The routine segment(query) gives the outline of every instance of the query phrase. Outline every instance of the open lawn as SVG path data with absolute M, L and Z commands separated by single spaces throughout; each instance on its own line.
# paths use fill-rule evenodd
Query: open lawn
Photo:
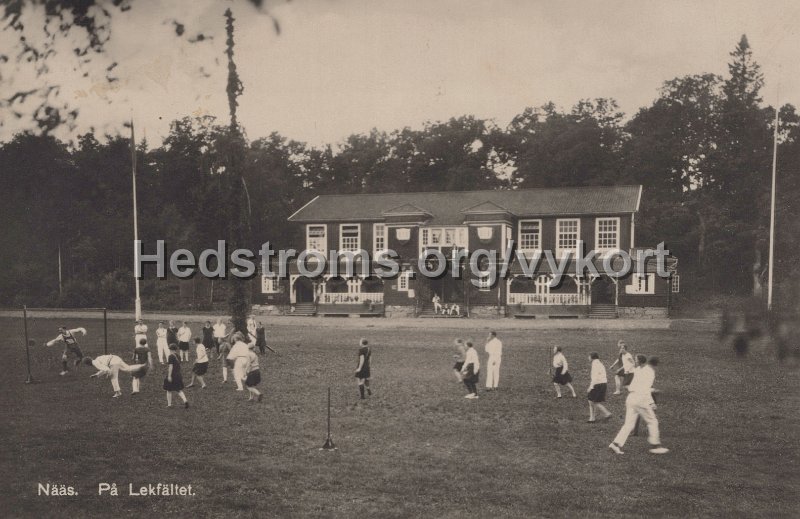
M 97 517 L 167 515 L 179 517 L 632 517 L 639 516 L 706 517 L 796 517 L 800 508 L 800 398 L 797 369 L 777 365 L 771 355 L 753 351 L 748 359 L 737 359 L 716 340 L 711 326 L 677 321 L 670 330 L 608 331 L 515 328 L 498 332 L 505 345 L 500 390 L 469 401 L 451 372 L 453 337 L 474 336 L 484 362 L 483 343 L 489 321 L 460 320 L 454 329 L 396 328 L 376 326 L 366 319 L 319 320 L 314 326 L 287 318 L 268 320 L 269 343 L 283 355 L 268 354 L 262 363 L 264 402 L 252 403 L 230 383 L 222 386 L 219 362 L 212 360 L 207 389 L 188 388 L 191 409 L 167 408 L 161 386 L 164 369 L 158 364 L 144 380 L 142 394 L 130 397 L 130 376 L 121 374 L 124 398 L 112 399 L 110 381 L 87 378 L 94 370 L 84 367 L 60 378 L 60 345 L 45 349 L 40 343 L 55 336 L 63 319 L 34 319 L 29 333 L 38 343 L 31 353 L 36 384 L 26 385 L 21 319 L 0 318 L 8 337 L 3 346 L 4 368 L 0 374 L 0 468 L 0 508 L 4 517 Z M 606 365 L 613 362 L 616 340 L 622 338 L 633 351 L 661 357 L 656 385 L 662 392 L 658 410 L 664 443 L 672 452 L 661 457 L 647 453 L 644 436 L 630 438 L 624 456 L 616 456 L 606 448 L 623 421 L 624 397 L 609 396 L 608 408 L 616 415 L 607 423 L 587 424 L 588 352 L 598 351 Z M 551 345 L 564 346 L 580 397 L 556 400 L 547 372 Z M 360 404 L 354 378 L 358 338 L 363 335 L 373 344 L 373 397 Z M 128 497 L 128 487 L 160 482 L 192 485 L 195 497 Z M 132 323 L 109 320 L 110 351 L 130 360 Z M 88 327 L 90 335 L 80 342 L 86 354 L 102 354 L 102 321 L 70 318 L 68 325 Z M 332 433 L 339 450 L 324 453 L 326 388 L 332 389 Z M 38 483 L 70 484 L 80 495 L 72 497 L 38 496 Z M 98 496 L 98 483 L 117 483 L 120 496 Z M 183 364 L 187 383 L 191 364 Z

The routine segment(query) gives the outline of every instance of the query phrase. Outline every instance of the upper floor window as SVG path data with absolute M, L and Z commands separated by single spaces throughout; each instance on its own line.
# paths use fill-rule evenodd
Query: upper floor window
M 567 250 L 574 254 L 577 254 L 577 245 L 580 234 L 580 219 L 557 219 L 557 255 L 562 256 Z
M 357 252 L 361 249 L 360 244 L 360 224 L 340 224 L 340 240 L 339 251 Z
M 619 237 L 620 219 L 616 217 L 612 218 L 596 218 L 595 250 L 601 253 L 616 249 L 619 249 Z
M 377 257 L 380 252 L 386 250 L 386 228 L 385 224 L 381 223 L 373 224 L 373 256 Z
M 518 239 L 518 249 L 522 251 L 530 251 L 541 250 L 541 220 L 522 220 L 519 222 Z
M 426 228 L 421 228 L 420 235 L 420 251 L 431 248 L 453 247 L 460 248 L 467 248 L 467 235 L 466 228 L 460 227 L 436 228 Z
M 326 225 L 307 225 L 307 244 L 306 249 L 318 251 L 324 255 L 327 253 L 327 246 Z

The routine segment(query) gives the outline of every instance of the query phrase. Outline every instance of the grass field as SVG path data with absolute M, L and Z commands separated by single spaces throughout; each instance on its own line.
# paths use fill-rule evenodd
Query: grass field
M 482 345 L 488 322 L 459 320 L 460 329 L 371 328 L 369 320 L 329 320 L 310 327 L 285 318 L 268 323 L 269 341 L 283 356 L 268 355 L 263 367 L 265 400 L 257 405 L 221 382 L 220 365 L 212 360 L 207 389 L 187 389 L 192 408 L 166 408 L 160 365 L 144 379 L 142 395 L 130 397 L 130 377 L 122 375 L 123 399 L 111 399 L 110 381 L 89 379 L 90 368 L 59 377 L 59 347 L 43 348 L 41 342 L 54 336 L 60 320 L 37 318 L 31 322 L 35 384 L 26 385 L 20 319 L 4 318 L 0 324 L 8 334 L 0 383 L 0 465 L 0 508 L 4 517 L 85 517 L 146 516 L 153 512 L 181 517 L 628 517 L 643 516 L 702 517 L 797 517 L 800 503 L 800 396 L 797 369 L 777 365 L 770 355 L 754 353 L 743 361 L 717 343 L 711 326 L 677 321 L 671 330 L 618 331 L 513 329 L 499 333 L 505 345 L 500 391 L 470 402 L 451 373 L 452 338 L 472 335 Z M 610 396 L 608 406 L 615 416 L 604 424 L 587 424 L 588 353 L 597 350 L 607 365 L 613 360 L 614 342 L 622 337 L 636 353 L 657 354 L 662 360 L 655 385 L 664 393 L 658 409 L 664 444 L 673 450 L 665 456 L 649 455 L 643 436 L 630 438 L 623 457 L 606 449 L 622 422 L 624 397 Z M 551 345 L 564 345 L 580 398 L 556 400 L 547 373 Z M 358 337 L 367 336 L 373 345 L 373 398 L 360 404 L 353 376 Z M 127 488 L 157 482 L 193 485 L 193 497 L 130 497 Z M 109 321 L 110 350 L 128 359 L 133 326 L 127 321 Z M 101 321 L 75 319 L 68 324 L 87 327 L 91 334 L 81 342 L 86 354 L 102 353 Z M 332 387 L 332 432 L 339 450 L 324 453 L 326 387 Z M 80 495 L 72 497 L 37 496 L 38 483 L 73 485 Z M 121 496 L 97 496 L 100 482 L 117 483 Z

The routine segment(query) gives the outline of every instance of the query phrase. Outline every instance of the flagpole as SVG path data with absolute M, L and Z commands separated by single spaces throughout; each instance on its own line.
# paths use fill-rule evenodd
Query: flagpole
M 139 240 L 138 233 L 138 218 L 137 201 L 136 178 L 136 155 L 134 129 L 134 125 L 133 118 L 131 118 L 131 152 L 132 174 L 133 219 L 134 227 L 134 258 L 135 266 L 139 261 L 139 247 L 135 244 Z M 141 319 L 141 305 L 139 279 L 137 276 L 134 276 L 135 286 L 135 320 Z
M 771 196 L 770 236 L 769 249 L 768 276 L 768 286 L 767 307 L 768 311 L 772 311 L 773 301 L 773 276 L 774 254 L 775 215 L 776 201 L 776 172 L 779 118 L 779 111 L 780 105 L 776 102 L 776 108 L 774 128 L 773 156 L 772 171 Z

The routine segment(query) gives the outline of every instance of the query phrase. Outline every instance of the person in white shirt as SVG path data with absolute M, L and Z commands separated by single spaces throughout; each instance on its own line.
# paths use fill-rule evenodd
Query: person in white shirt
M 226 358 L 228 360 L 233 362 L 233 376 L 237 386 L 237 391 L 244 391 L 243 382 L 246 376 L 246 366 L 248 362 L 249 352 L 248 344 L 245 340 L 244 334 L 240 332 L 236 332 L 231 336 L 232 347 Z
M 180 351 L 180 360 L 188 362 L 189 360 L 189 346 L 192 339 L 192 333 L 186 321 L 183 321 L 182 326 L 178 330 L 177 335 L 179 351 Z
M 136 321 L 134 329 L 135 335 L 134 339 L 135 347 L 139 345 L 141 339 L 147 339 L 147 336 L 146 336 L 148 329 L 147 325 L 144 323 L 142 319 Z
M 654 411 L 656 407 L 652 394 L 655 377 L 655 368 L 658 364 L 658 359 L 652 356 L 646 363 L 635 370 L 632 382 L 628 387 L 629 393 L 626 399 L 626 411 L 625 422 L 617 435 L 608 447 L 617 454 L 624 454 L 622 449 L 635 426 L 638 417 L 644 420 L 648 428 L 648 442 L 650 446 L 649 452 L 656 454 L 664 454 L 670 451 L 661 446 L 658 421 Z
M 244 380 L 244 383 L 249 393 L 248 401 L 255 400 L 260 403 L 264 395 L 255 387 L 261 382 L 261 377 L 258 356 L 255 352 L 256 343 L 250 343 L 248 346 L 249 350 L 245 367 L 246 376 Z
M 87 365 L 94 366 L 98 371 L 94 374 L 90 378 L 105 376 L 111 378 L 111 382 L 114 393 L 113 398 L 120 397 L 122 394 L 119 382 L 119 371 L 130 372 L 135 371 L 143 368 L 146 364 L 127 365 L 118 355 L 102 355 L 97 357 L 93 360 L 89 357 L 84 357 L 83 362 Z
M 166 362 L 169 356 L 169 352 L 167 338 L 167 330 L 164 325 L 163 321 L 160 321 L 156 330 L 156 339 L 157 353 L 160 363 L 163 364 Z
M 441 301 L 438 295 L 439 294 L 434 294 L 433 299 L 432 297 L 432 302 L 434 306 L 434 313 L 436 314 L 440 313 L 444 314 L 443 308 L 440 301 Z
M 209 361 L 207 354 L 207 348 L 200 338 L 198 337 L 194 339 L 196 348 L 196 359 L 192 369 L 192 377 L 190 382 L 186 387 L 191 387 L 194 385 L 195 377 L 201 383 L 201 389 L 207 388 L 204 380 L 204 376 L 207 372 Z
M 213 336 L 217 344 L 218 351 L 220 346 L 223 341 L 224 341 L 227 334 L 226 327 L 222 320 L 218 318 L 213 326 Z
M 602 403 L 605 399 L 607 390 L 607 376 L 606 369 L 599 359 L 598 353 L 594 352 L 590 354 L 590 361 L 591 365 L 590 372 L 590 384 L 588 389 L 589 413 L 589 417 L 588 422 L 593 424 L 596 420 L 596 410 L 603 414 L 601 420 L 608 420 L 612 415 Z
M 577 397 L 575 390 L 571 383 L 573 379 L 571 375 L 568 371 L 568 363 L 562 352 L 562 348 L 559 346 L 555 346 L 553 352 L 552 368 L 555 370 L 552 381 L 558 398 L 562 397 L 560 385 L 565 385 L 570 389 L 573 399 Z
M 255 318 L 251 316 L 247 319 L 246 323 L 246 327 L 249 335 L 250 335 L 254 337 L 256 336 L 256 332 L 257 324 Z
M 464 364 L 461 370 L 464 384 L 468 391 L 468 394 L 464 397 L 470 399 L 475 399 L 479 398 L 477 391 L 477 384 L 479 380 L 480 362 L 479 357 L 471 341 L 466 341 L 465 345 L 466 348 Z
M 486 389 L 490 391 L 496 390 L 499 384 L 500 367 L 502 359 L 503 344 L 497 337 L 495 331 L 491 331 L 487 339 L 485 346 L 485 351 L 488 355 L 487 366 L 486 385 Z
M 463 376 L 461 372 L 464 364 L 466 351 L 466 347 L 463 339 L 457 338 L 454 342 L 455 349 L 453 354 L 453 358 L 455 362 L 453 368 L 457 383 L 463 383 Z
M 630 383 L 633 377 L 634 363 L 633 355 L 627 351 L 626 346 L 623 340 L 618 341 L 619 352 L 618 357 L 609 369 L 613 370 L 615 366 L 619 365 L 619 368 L 615 374 L 616 391 L 612 394 L 617 395 L 621 394 L 621 387 L 627 387 Z

